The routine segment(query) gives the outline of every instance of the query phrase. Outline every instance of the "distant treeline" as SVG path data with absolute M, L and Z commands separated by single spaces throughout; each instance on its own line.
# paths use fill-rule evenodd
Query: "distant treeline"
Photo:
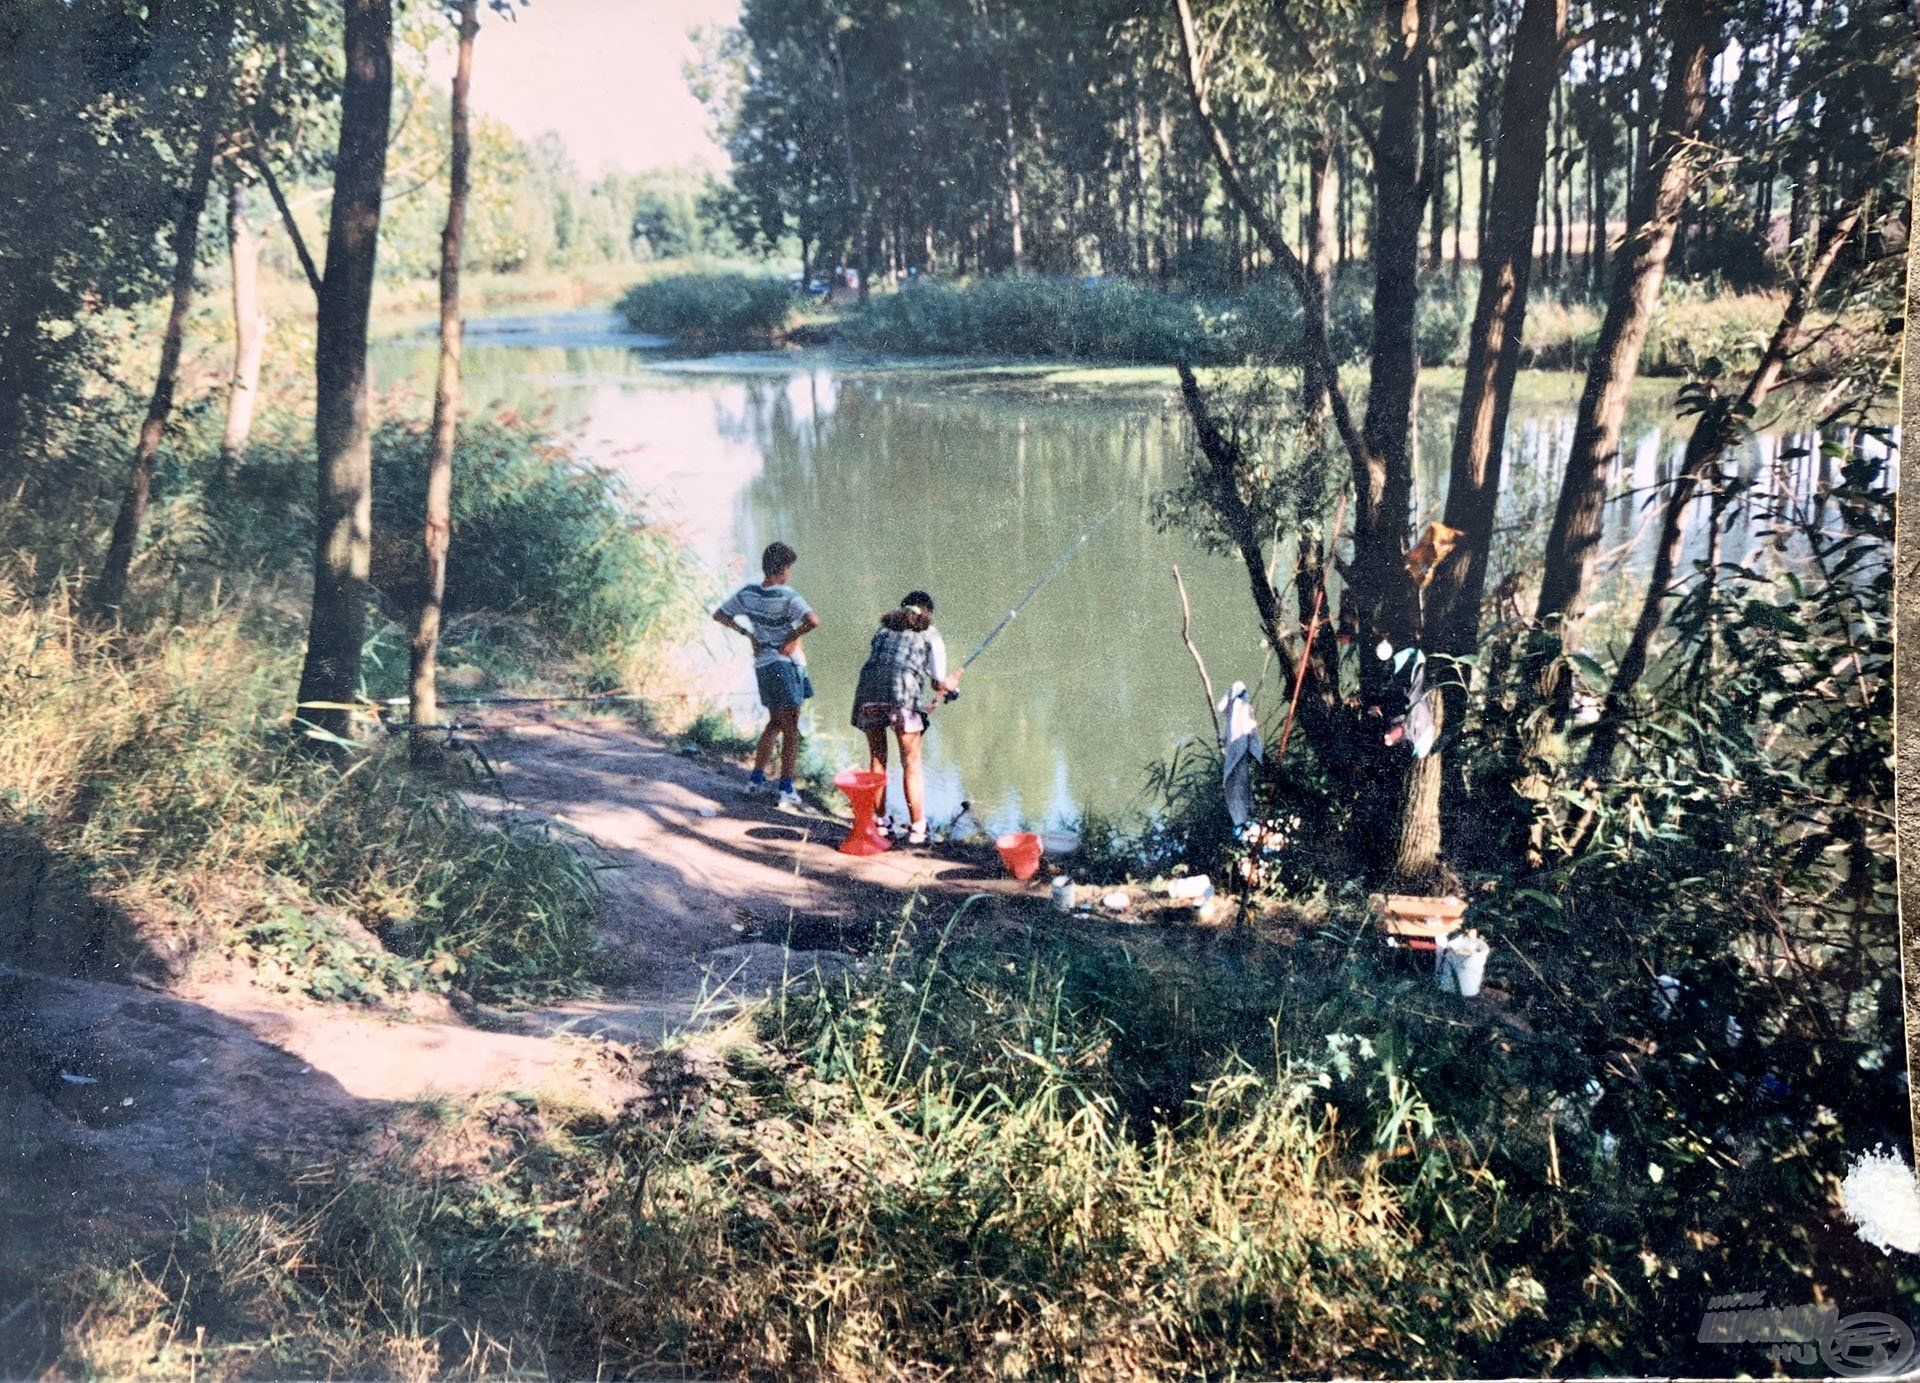
M 868 266 L 870 274 L 1021 269 L 1149 275 L 1211 286 L 1248 277 L 1270 259 L 1244 212 L 1225 192 L 1187 88 L 1169 7 L 1110 0 L 1061 5 L 991 0 L 744 0 L 739 27 L 711 42 L 704 89 L 724 126 L 735 165 L 727 215 L 744 244 L 798 253 L 814 273 L 841 263 Z M 1728 0 L 1725 51 L 1710 71 L 1700 137 L 1717 152 L 1707 191 L 1690 205 L 1672 267 L 1679 276 L 1716 275 L 1737 289 L 1774 283 L 1782 245 L 1800 240 L 1830 212 L 1837 174 L 1900 133 L 1877 125 L 1902 77 L 1865 53 L 1890 5 Z M 1322 209 L 1339 264 L 1364 256 L 1376 220 L 1374 162 L 1377 55 L 1369 46 L 1377 5 L 1197 6 L 1203 28 L 1217 29 L 1206 94 L 1266 215 L 1304 241 L 1312 210 Z M 1621 235 L 1658 126 L 1661 61 L 1657 6 L 1646 0 L 1581 0 L 1568 6 L 1569 59 L 1551 106 L 1547 171 L 1538 197 L 1538 278 L 1568 294 L 1597 294 L 1604 285 L 1608 239 Z M 1500 103 L 1520 6 L 1478 0 L 1439 7 L 1422 86 L 1422 168 L 1431 170 L 1422 252 L 1430 268 L 1472 260 L 1486 232 Z

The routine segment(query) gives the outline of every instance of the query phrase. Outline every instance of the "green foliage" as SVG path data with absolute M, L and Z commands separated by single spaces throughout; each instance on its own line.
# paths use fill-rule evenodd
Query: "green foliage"
M 523 421 L 475 419 L 461 426 L 454 464 L 453 527 L 447 571 L 447 609 L 452 614 L 484 612 L 527 620 L 563 652 L 582 660 L 597 686 L 631 685 L 647 650 L 680 632 L 692 607 L 692 569 L 676 537 L 647 518 L 645 504 L 612 469 L 592 464 Z M 423 503 L 431 436 L 418 424 L 383 425 L 374 439 L 375 526 L 396 559 L 379 564 L 375 579 L 397 598 L 399 612 L 409 611 L 416 596 L 413 548 Z
M 792 289 L 782 279 L 738 273 L 700 273 L 657 277 L 633 286 L 621 299 L 617 307 L 636 331 L 664 335 L 702 347 L 717 348 L 772 344 L 782 336 L 796 306 Z
M 1173 1050 L 1149 979 L 1193 997 L 1194 975 L 1147 969 L 1106 1001 L 1146 1001 L 1117 1023 L 1050 943 L 948 944 L 948 933 L 895 951 L 859 980 L 776 1001 L 754 1046 L 731 1052 L 728 1069 L 680 1098 L 678 1116 L 625 1123 L 591 1220 L 596 1280 L 621 1284 L 589 1301 L 598 1333 L 646 1357 L 747 1376 L 986 1366 L 1019 1376 L 1152 1376 L 1166 1372 L 1448 1371 L 1533 1301 L 1524 1276 L 1492 1281 L 1468 1254 L 1423 1245 L 1425 1211 L 1410 1211 L 1385 1170 L 1389 1153 L 1404 1137 L 1424 1145 L 1416 1097 L 1384 1124 L 1337 1122 L 1325 1105 L 1330 1092 L 1399 1080 L 1391 1059 L 1272 1047 L 1236 1061 L 1218 1027 L 1190 1035 L 1214 1048 L 1191 1089 L 1147 1074 Z M 1139 1089 L 1166 1093 L 1171 1107 L 1135 1126 L 1124 1106 Z M 1461 1216 L 1492 1204 L 1491 1187 L 1465 1184 L 1447 1193 Z

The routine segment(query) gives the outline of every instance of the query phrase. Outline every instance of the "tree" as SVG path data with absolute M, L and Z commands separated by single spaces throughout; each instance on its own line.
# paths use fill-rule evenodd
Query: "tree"
M 317 483 L 314 591 L 297 712 L 314 729 L 308 743 L 340 747 L 350 730 L 350 711 L 358 697 L 371 538 L 371 467 L 366 346 L 386 164 L 392 88 L 392 0 L 343 0 L 345 65 L 325 267 L 319 301 L 315 362 Z
M 258 383 L 264 355 L 267 320 L 260 298 L 258 281 L 261 239 L 249 216 L 249 183 L 238 167 L 228 174 L 226 220 L 235 347 L 220 454 L 220 474 L 229 476 L 245 457 L 258 395 Z
M 453 66 L 453 99 L 451 105 L 453 152 L 447 173 L 447 227 L 440 237 L 440 370 L 434 379 L 434 447 L 426 476 L 426 523 L 419 617 L 413 627 L 409 713 L 413 727 L 413 757 L 424 760 L 431 752 L 426 730 L 440 719 L 440 706 L 434 694 L 434 662 L 440 650 L 440 609 L 447 593 L 447 543 L 453 532 L 453 443 L 461 409 L 461 241 L 467 225 L 467 103 L 474 62 L 474 36 L 480 33 L 479 0 L 461 0 L 459 55 Z
M 1628 229 L 1614 260 L 1608 303 L 1576 413 L 1573 439 L 1548 541 L 1535 618 L 1542 631 L 1523 669 L 1534 701 L 1523 738 L 1521 796 L 1537 804 L 1545 793 L 1546 768 L 1569 715 L 1572 689 L 1562 654 L 1575 648 L 1586 596 L 1594 576 L 1609 466 L 1617 450 L 1629 393 L 1688 197 L 1705 153 L 1696 139 L 1707 104 L 1709 67 L 1722 44 L 1726 0 L 1667 0 L 1660 23 L 1670 48 L 1660 114 L 1630 211 Z M 1542 859 L 1543 833 L 1538 819 L 1529 834 L 1529 858 Z
M 411 644 L 410 715 L 413 754 L 417 760 L 428 756 L 430 743 L 425 731 L 437 722 L 436 666 L 451 528 L 452 468 L 461 390 L 461 358 L 460 277 L 469 165 L 468 111 L 478 0 L 460 0 L 458 52 L 451 94 L 451 150 L 448 206 L 440 264 L 440 344 L 432 426 L 432 450 L 427 484 L 424 541 L 423 595 Z
M 1808 315 L 1841 254 L 1860 228 L 1863 206 L 1859 201 L 1847 208 L 1826 228 L 1804 276 L 1794 287 L 1758 363 L 1737 395 L 1723 398 L 1709 383 L 1695 386 L 1699 411 L 1671 492 L 1663 508 L 1661 529 L 1641 608 L 1626 647 L 1619 658 L 1585 757 L 1584 776 L 1599 778 L 1607 775 L 1630 697 L 1646 669 L 1652 643 L 1678 565 L 1686 509 L 1703 484 L 1711 484 L 1728 449 L 1780 381 Z
M 1670 47 L 1660 116 L 1625 236 L 1615 259 L 1608 303 L 1578 407 L 1573 441 L 1547 549 L 1536 619 L 1557 626 L 1560 642 L 1572 647 L 1597 553 L 1607 470 L 1618 447 L 1627 400 L 1688 197 L 1707 152 L 1695 140 L 1706 108 L 1709 64 L 1722 45 L 1726 0 L 1667 0 L 1661 24 Z
M 1418 640 L 1419 605 L 1403 562 L 1413 484 L 1413 420 L 1418 378 L 1416 330 L 1420 230 L 1433 172 L 1424 160 L 1426 105 L 1435 98 L 1428 74 L 1434 39 L 1434 14 L 1418 0 L 1381 0 L 1376 27 L 1381 78 L 1377 114 L 1366 140 L 1373 155 L 1375 222 L 1368 240 L 1375 282 L 1368 402 L 1364 428 L 1355 430 L 1323 328 L 1319 282 L 1292 250 L 1250 190 L 1209 99 L 1205 51 L 1189 0 L 1174 0 L 1190 100 L 1226 186 L 1302 296 L 1306 358 L 1320 365 L 1337 429 L 1350 461 L 1355 495 L 1354 554 L 1346 572 L 1341 623 L 1368 644 L 1383 636 L 1397 649 Z M 1399 758 L 1329 703 L 1339 691 L 1333 683 L 1323 688 L 1322 747 L 1361 781 L 1356 836 L 1373 862 L 1406 881 L 1422 881 L 1439 867 L 1438 780 L 1429 785 L 1421 768 L 1403 774 Z M 1216 488 L 1224 505 L 1242 458 L 1232 453 L 1188 372 L 1182 374 L 1183 396 L 1211 465 L 1222 477 Z M 1274 598 L 1255 554 L 1242 552 L 1270 640 L 1283 658 L 1287 652 L 1266 606 Z M 1378 692 L 1372 667 L 1362 660 L 1361 701 Z
M 1474 653 L 1478 640 L 1482 599 L 1501 484 L 1507 417 L 1520 360 L 1533 258 L 1538 192 L 1545 171 L 1550 100 L 1562 66 L 1568 0 L 1526 0 L 1516 27 L 1499 109 L 1497 167 L 1480 247 L 1480 282 L 1463 378 L 1461 401 L 1454 437 L 1444 522 L 1462 534 L 1454 556 L 1438 567 L 1427 593 L 1426 642 L 1435 652 L 1457 658 Z M 1443 677 L 1442 726 L 1464 722 L 1466 682 L 1453 675 Z
M 14 494 L 29 476 L 35 437 L 44 422 L 72 400 L 93 342 L 92 334 L 72 327 L 101 308 L 132 306 L 164 287 L 179 265 L 171 243 L 194 146 L 178 142 L 181 131 L 197 128 L 192 96 L 198 89 L 205 16 L 180 7 L 156 7 L 151 16 L 113 0 L 76 0 L 72 3 L 0 6 L 0 162 L 11 186 L 32 192 L 0 198 L 0 481 Z
M 173 233 L 174 268 L 168 315 L 163 331 L 156 377 L 136 443 L 133 461 L 100 572 L 87 593 L 85 611 L 94 619 L 113 619 L 122 603 L 150 494 L 153 467 L 173 405 L 187 316 L 191 303 L 197 267 L 200 222 L 204 213 L 217 146 L 224 127 L 227 70 L 233 33 L 231 3 L 226 5 L 215 42 L 214 67 L 200 111 L 190 175 Z

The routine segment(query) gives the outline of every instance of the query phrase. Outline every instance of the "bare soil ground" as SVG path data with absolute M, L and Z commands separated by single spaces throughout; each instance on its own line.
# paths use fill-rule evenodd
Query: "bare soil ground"
M 920 898 L 952 904 L 975 892 L 1001 903 L 1045 887 L 1002 879 L 989 849 L 902 850 L 862 860 L 836 853 L 845 827 L 827 816 L 787 816 L 745 799 L 742 770 L 706 755 L 690 756 L 618 719 L 519 712 L 488 718 L 480 738 L 504 794 L 472 794 L 476 809 L 556 822 L 595 864 L 605 889 L 604 933 L 618 978 L 594 998 L 511 1012 L 423 999 L 401 1014 L 310 1002 L 231 977 L 174 983 L 110 982 L 0 965 L 0 1235 L 13 1261 L 0 1268 L 0 1359 L 8 1311 L 78 1242 L 163 1228 L 211 1184 L 242 1194 L 283 1186 L 302 1164 L 365 1144 L 418 1103 L 522 1090 L 611 1113 L 636 1093 L 621 1043 L 656 1044 L 666 1033 L 719 1018 L 783 983 L 805 983 L 855 962 L 885 920 Z

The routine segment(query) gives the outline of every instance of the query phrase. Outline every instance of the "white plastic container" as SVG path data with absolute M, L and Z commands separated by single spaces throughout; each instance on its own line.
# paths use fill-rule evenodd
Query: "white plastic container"
M 1448 942 L 1440 953 L 1437 981 L 1442 990 L 1458 993 L 1464 997 L 1474 997 L 1480 992 L 1490 948 L 1485 940 L 1475 937 L 1457 937 Z
M 1051 902 L 1055 910 L 1064 913 L 1071 913 L 1074 909 L 1076 901 L 1076 887 L 1071 877 L 1063 875 L 1055 878 L 1051 886 Z

